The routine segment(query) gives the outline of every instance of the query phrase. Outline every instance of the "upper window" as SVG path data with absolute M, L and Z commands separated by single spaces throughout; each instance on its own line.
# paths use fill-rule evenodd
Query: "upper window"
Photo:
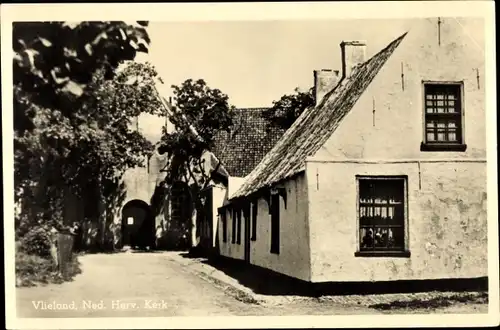
M 368 255 L 372 256 L 383 255 L 408 255 L 405 242 L 405 231 L 407 226 L 406 197 L 406 177 L 358 177 L 358 204 L 359 246 L 357 255 Z
M 421 151 L 463 151 L 467 148 L 463 140 L 463 128 L 462 117 L 463 113 L 462 102 L 462 84 L 458 83 L 424 83 L 424 117 L 425 126 L 424 141 L 421 146 Z

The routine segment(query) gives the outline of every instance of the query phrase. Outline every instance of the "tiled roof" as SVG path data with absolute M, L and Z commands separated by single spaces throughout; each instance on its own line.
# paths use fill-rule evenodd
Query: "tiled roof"
M 272 148 L 284 133 L 280 128 L 267 127 L 267 121 L 262 116 L 262 112 L 267 108 L 241 108 L 234 110 L 233 125 L 231 133 L 223 132 L 219 133 L 215 138 L 214 145 L 211 149 L 231 176 L 244 177 L 249 174 Z
M 293 176 L 305 170 L 305 162 L 307 157 L 315 154 L 334 132 L 342 120 L 346 116 L 403 39 L 406 34 L 405 33 L 367 61 L 353 69 L 350 77 L 342 80 L 339 85 L 327 94 L 318 106 L 306 109 L 302 114 L 288 130 L 274 147 L 262 160 L 256 168 L 252 171 L 239 189 L 230 198 L 232 199 L 249 195 L 261 189 Z

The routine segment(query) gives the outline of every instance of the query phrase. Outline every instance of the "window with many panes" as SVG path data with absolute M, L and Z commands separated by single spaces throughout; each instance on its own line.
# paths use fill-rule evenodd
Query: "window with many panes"
M 405 242 L 405 231 L 407 217 L 406 206 L 406 177 L 358 177 L 358 200 L 359 246 L 356 255 L 408 255 Z
M 462 118 L 463 114 L 462 103 L 462 83 L 424 83 L 424 141 L 421 146 L 421 151 L 464 151 L 466 147 L 463 141 L 463 127 Z

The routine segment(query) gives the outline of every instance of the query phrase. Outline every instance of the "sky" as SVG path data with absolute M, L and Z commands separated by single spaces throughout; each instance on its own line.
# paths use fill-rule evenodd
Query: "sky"
M 187 79 L 204 79 L 209 87 L 219 89 L 229 97 L 229 103 L 239 108 L 270 107 L 275 100 L 279 100 L 284 94 L 294 93 L 295 88 L 306 90 L 313 86 L 313 71 L 319 69 L 341 70 L 340 42 L 358 40 L 366 42 L 366 55 L 368 59 L 385 47 L 392 41 L 410 29 L 415 20 L 407 19 L 336 19 L 334 20 L 290 20 L 256 21 L 150 22 L 148 30 L 151 41 L 148 55 L 141 53 L 135 59 L 140 62 L 148 61 L 154 65 L 165 84 L 161 89 L 165 97 L 172 96 L 170 85 L 179 85 Z M 165 121 L 145 114 L 140 120 L 139 126 L 142 132 L 153 140 L 158 140 Z M 469 26 L 463 31 L 475 35 Z M 482 24 L 476 24 L 475 28 L 484 29 Z
M 166 86 L 179 85 L 186 79 L 204 79 L 211 88 L 217 88 L 229 96 L 230 103 L 238 108 L 253 107 L 269 107 L 284 94 L 293 93 L 295 88 L 307 89 L 313 85 L 313 69 L 340 69 L 340 43 L 344 40 L 366 40 L 368 58 L 383 48 L 391 41 L 404 33 L 409 21 L 401 20 L 365 20 L 329 20 L 289 21 L 177 22 L 151 22 L 148 30 L 151 40 L 149 55 L 138 55 L 138 60 L 151 62 L 157 69 Z
M 367 59 L 379 51 L 396 38 L 408 30 L 411 20 L 384 20 L 364 19 L 362 20 L 299 20 L 265 21 L 232 21 L 178 22 L 149 22 L 148 31 L 151 41 L 148 55 L 140 53 L 135 60 L 141 62 L 148 61 L 154 65 L 165 84 L 163 90 L 169 92 L 172 84 L 179 85 L 187 79 L 204 79 L 209 87 L 219 89 L 229 96 L 229 103 L 239 108 L 270 107 L 274 100 L 279 100 L 282 95 L 293 93 L 296 88 L 306 90 L 313 86 L 313 71 L 317 69 L 341 70 L 340 42 L 350 40 L 361 40 L 366 42 Z M 164 122 L 146 114 L 140 121 L 141 131 L 156 140 Z

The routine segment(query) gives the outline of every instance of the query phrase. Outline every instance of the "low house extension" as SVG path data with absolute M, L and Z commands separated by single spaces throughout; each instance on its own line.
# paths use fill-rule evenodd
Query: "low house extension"
M 305 111 L 245 179 L 239 188 L 219 210 L 219 242 L 221 255 L 240 260 L 309 282 L 392 281 L 396 280 L 459 279 L 487 276 L 486 149 L 483 34 L 483 21 L 470 18 L 431 18 L 415 20 L 404 34 L 394 36 L 390 43 L 370 58 L 365 58 L 369 41 L 345 41 L 340 44 L 342 70 L 321 70 L 315 72 L 316 104 Z
M 218 208 L 227 203 L 229 196 L 235 192 L 244 181 L 246 176 L 255 168 L 262 159 L 272 148 L 284 133 L 282 129 L 269 125 L 262 115 L 267 108 L 238 108 L 233 110 L 233 125 L 230 132 L 221 131 L 217 135 L 210 153 L 217 159 L 227 172 L 227 181 L 211 182 L 203 192 L 205 210 L 204 214 L 198 216 L 197 222 L 199 246 L 203 248 L 204 253 L 217 253 L 218 243 L 217 235 L 222 235 L 217 232 L 219 218 L 218 213 Z

